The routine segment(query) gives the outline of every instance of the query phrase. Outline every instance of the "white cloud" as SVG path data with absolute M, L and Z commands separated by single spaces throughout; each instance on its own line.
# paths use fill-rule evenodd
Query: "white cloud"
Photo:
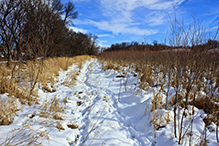
M 109 34 L 101 34 L 97 35 L 99 38 L 102 37 L 109 37 L 114 38 L 114 36 Z
M 120 18 L 121 20 L 132 21 L 131 16 L 132 18 L 133 13 L 131 12 L 139 7 L 144 7 L 151 10 L 162 10 L 173 9 L 173 7 L 176 7 L 186 0 L 167 0 L 169 1 L 163 0 L 101 0 L 101 5 L 103 9 L 103 12 L 104 16 L 114 19 Z
M 133 8 L 129 7 L 127 2 L 122 0 L 118 1 L 119 0 L 102 0 L 101 2 L 101 6 L 103 11 L 103 15 L 113 22 L 115 23 L 119 23 L 124 22 L 122 23 L 132 22 L 132 18 L 131 20 L 132 15 L 131 10 L 133 10 Z
M 149 26 L 155 26 L 160 25 L 164 23 L 166 21 L 165 16 L 164 14 L 159 12 L 160 11 L 155 11 L 151 13 L 147 15 L 146 15 L 145 19 Z
M 93 25 L 99 28 L 99 29 L 112 32 L 114 34 L 120 34 L 118 33 L 126 34 L 145 35 L 149 35 L 158 33 L 158 30 L 142 28 L 143 27 L 139 27 L 143 25 L 155 26 L 163 24 L 166 21 L 164 12 L 166 12 L 170 11 L 175 7 L 176 7 L 186 0 L 99 0 L 100 2 L 100 7 L 102 11 L 102 15 L 105 17 L 100 21 L 95 21 L 87 19 L 88 20 L 79 21 L 75 20 L 75 24 L 86 24 Z M 146 11 L 150 10 L 151 14 L 145 14 L 145 18 L 142 19 L 137 13 L 136 15 L 134 10 L 136 10 L 140 7 L 145 9 L 145 11 Z
M 170 10 L 174 8 L 172 7 L 177 7 L 179 5 L 186 0 L 169 0 L 171 1 L 167 1 L 159 2 L 146 6 L 148 9 L 155 10 Z
M 87 33 L 88 31 L 84 29 L 76 28 L 78 27 L 68 26 L 68 28 L 73 30 L 74 31 L 78 33 L 79 32 L 83 33 Z
M 150 35 L 158 33 L 158 30 L 150 29 L 141 29 L 136 26 L 135 27 L 136 23 L 121 23 L 123 22 L 118 23 L 107 21 L 103 21 L 97 22 L 92 20 L 86 19 L 88 20 L 78 21 L 77 20 L 77 24 L 84 24 L 93 25 L 97 27 L 101 30 L 103 30 L 111 32 L 116 35 L 120 34 L 119 33 L 123 34 L 127 34 L 142 35 Z M 113 35 L 112 37 L 114 37 Z M 101 35 L 100 36 L 101 38 Z
M 205 30 L 205 32 L 210 32 L 214 31 L 218 29 L 218 26 L 214 26 L 216 27 L 212 27 Z
M 163 11 L 168 11 L 173 9 L 173 7 L 176 7 L 186 0 L 170 0 L 166 1 L 162 0 L 113 0 L 101 0 L 101 5 L 104 17 L 105 16 L 108 20 L 106 21 L 96 22 L 93 24 L 99 27 L 97 28 L 104 30 L 111 31 L 115 34 L 121 33 L 125 34 L 126 33 L 140 35 L 148 35 L 157 33 L 157 30 L 145 29 L 139 28 L 137 24 L 134 24 L 136 18 L 134 16 L 134 10 L 139 9 L 137 8 L 142 7 L 146 9 L 144 10 L 152 10 L 153 13 L 147 17 L 147 20 L 142 20 L 142 18 L 139 18 L 139 24 L 143 24 L 145 22 L 150 26 L 154 26 L 163 24 L 165 21 L 165 17 L 163 13 Z
M 108 45 L 104 45 L 101 43 L 107 43 L 105 42 L 101 42 L 101 40 L 98 44 L 98 46 L 102 48 L 107 48 L 111 46 Z M 101 51 L 101 50 L 100 49 L 100 51 Z
M 119 23 L 112 23 L 108 21 L 104 21 L 98 22 L 92 21 L 90 20 L 91 23 L 97 27 L 102 30 L 104 30 L 112 32 L 117 35 L 117 34 L 121 33 L 122 34 L 126 34 L 143 35 L 150 35 L 155 34 L 159 31 L 156 30 L 150 29 L 142 29 L 135 26 L 129 25 L 131 24 Z

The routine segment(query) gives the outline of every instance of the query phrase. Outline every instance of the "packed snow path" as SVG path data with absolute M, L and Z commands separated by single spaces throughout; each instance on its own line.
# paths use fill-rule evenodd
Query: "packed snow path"
M 77 81 L 73 89 L 64 90 L 61 96 L 64 94 L 70 94 L 76 93 L 75 96 L 70 97 L 67 105 L 70 109 L 75 122 L 79 125 L 79 127 L 76 132 L 77 136 L 76 141 L 74 137 L 72 140 L 72 144 L 77 145 L 119 145 L 124 146 L 126 145 L 135 146 L 154 145 L 146 136 L 145 130 L 148 133 L 151 129 L 144 129 L 147 128 L 148 120 L 144 118 L 146 113 L 147 108 L 145 103 L 146 99 L 142 100 L 142 96 L 137 96 L 136 86 L 137 78 L 132 75 L 128 73 L 120 77 L 118 73 L 116 75 L 114 70 L 103 71 L 100 63 L 95 59 L 90 60 L 92 61 L 87 61 L 80 72 L 80 74 L 77 78 Z M 126 87 L 126 90 L 123 84 L 124 80 L 126 80 L 123 76 L 129 76 Z M 65 73 L 60 76 L 66 77 Z M 61 86 L 59 90 L 63 90 Z M 73 105 L 74 102 L 79 103 Z

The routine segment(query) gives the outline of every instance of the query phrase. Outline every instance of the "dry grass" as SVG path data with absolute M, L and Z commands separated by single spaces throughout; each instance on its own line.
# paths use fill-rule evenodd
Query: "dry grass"
M 9 146 L 26 145 L 42 145 L 42 141 L 46 138 L 48 141 L 49 137 L 49 133 L 46 131 L 41 130 L 40 128 L 35 130 L 30 125 L 26 125 L 21 128 L 18 128 L 13 130 L 9 133 L 8 134 L 6 140 L 2 143 L 0 145 L 5 146 Z
M 103 64 L 102 68 L 103 70 L 114 69 L 116 66 L 116 62 L 114 62 L 111 60 L 107 61 L 106 60 Z
M 159 110 L 154 111 L 151 113 L 153 118 L 151 118 L 150 122 L 153 126 L 155 130 L 160 130 L 158 129 L 166 127 L 167 123 L 168 125 L 170 121 L 173 121 L 173 118 L 169 115 L 171 115 L 170 112 L 162 110 L 161 110 L 157 109 Z
M 61 57 L 59 58 L 51 58 L 34 60 L 23 62 L 18 62 L 12 63 L 9 67 L 5 64 L 0 64 L 0 94 L 8 93 L 8 98 L 6 104 L 0 99 L 1 110 L 0 113 L 0 121 L 1 119 L 0 125 L 5 125 L 9 124 L 13 121 L 13 117 L 15 114 L 17 109 L 13 103 L 15 99 L 19 99 L 20 103 L 29 105 L 38 104 L 38 88 L 41 88 L 45 92 L 55 92 L 56 90 L 53 85 L 56 83 L 56 78 L 61 70 L 67 70 L 73 63 L 77 63 L 80 70 L 83 66 L 83 62 L 91 58 L 88 54 L 83 56 L 78 56 L 70 58 Z M 55 106 L 57 104 L 54 99 L 54 103 L 49 103 L 54 106 L 50 106 L 47 104 L 51 113 L 53 107 L 54 107 L 53 118 L 58 119 L 62 119 L 56 110 L 56 108 L 59 108 Z M 68 75 L 73 80 L 68 81 L 69 86 L 74 84 L 76 78 L 80 71 L 74 72 Z M 46 109 L 46 102 L 44 106 Z
M 78 56 L 74 58 L 74 62 L 76 66 L 77 64 L 77 68 L 68 72 L 67 75 L 67 76 L 63 82 L 61 83 L 64 85 L 70 87 L 74 87 L 75 84 L 77 80 L 78 75 L 79 75 L 82 68 L 83 68 L 83 63 L 84 65 L 85 61 L 90 59 L 92 57 L 88 56 Z M 73 63 L 73 60 L 72 61 Z
M 1 106 L 0 113 L 0 125 L 7 125 L 11 124 L 15 116 L 17 111 L 18 111 L 19 107 L 18 108 L 19 103 L 16 99 L 9 97 L 11 98 L 5 99 L 1 99 L 0 102 L 0 108 Z
M 34 93 L 31 95 L 27 92 L 29 91 L 29 86 L 24 87 L 19 85 L 22 81 L 23 86 L 26 82 L 26 79 L 20 76 L 20 74 L 22 71 L 22 69 L 23 65 L 15 63 L 10 66 L 6 66 L 5 64 L 1 64 L 0 67 L 0 94 L 8 93 L 10 95 L 8 96 L 14 97 L 19 99 L 21 103 L 31 105 L 37 102 L 36 97 L 36 92 L 32 92 Z
M 155 86 L 154 85 L 153 73 L 151 69 L 149 69 L 151 68 L 147 66 L 142 69 L 140 70 L 142 70 L 142 74 L 140 78 L 140 83 L 141 83 L 139 87 L 142 89 L 144 89 L 146 91 L 151 87 Z
M 163 99 L 162 95 L 159 91 L 156 95 L 155 92 L 153 98 L 151 102 L 152 103 L 151 112 L 158 109 L 162 109 L 164 106 L 164 104 L 162 100 L 163 100 Z
M 116 62 L 118 61 L 109 60 L 105 59 L 107 60 L 102 60 L 102 68 L 104 71 L 110 69 L 119 70 L 117 71 L 122 71 L 125 66 L 126 65 Z
M 68 128 L 74 129 L 78 129 L 80 127 L 76 124 L 74 123 L 72 124 L 67 124 Z
M 63 104 L 60 104 L 60 103 L 55 95 L 51 100 L 51 101 L 46 100 L 44 101 L 40 110 L 39 115 L 41 117 L 47 118 L 51 118 L 57 120 L 63 120 L 64 118 L 63 119 L 63 114 L 62 114 L 64 110 Z
M 77 80 L 77 76 L 80 74 L 80 70 L 72 70 L 67 74 L 67 78 L 64 78 L 66 79 L 62 82 L 62 86 L 63 85 L 70 87 L 74 87 L 75 84 Z

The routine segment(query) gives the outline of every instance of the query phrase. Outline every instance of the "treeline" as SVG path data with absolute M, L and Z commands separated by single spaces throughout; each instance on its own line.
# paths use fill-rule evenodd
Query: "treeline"
M 5 58 L 9 62 L 13 59 L 17 60 L 21 60 L 34 59 L 38 57 L 72 56 L 86 54 L 95 54 L 99 48 L 97 46 L 97 36 L 90 34 L 77 33 L 68 28 L 73 25 L 73 20 L 77 18 L 78 13 L 76 10 L 75 5 L 71 2 L 65 3 L 67 4 L 62 4 L 60 0 L 0 0 L 0 48 L 1 58 Z
M 219 48 L 219 41 L 209 39 L 206 43 L 200 44 L 189 46 L 169 46 L 164 44 L 160 44 L 155 40 L 154 39 L 153 44 L 143 44 L 145 43 L 140 44 L 137 42 L 125 42 L 113 44 L 108 48 L 103 51 L 112 51 L 129 50 L 138 50 L 155 51 L 167 50 L 174 49 L 190 49 L 194 51 L 207 51 L 211 49 Z

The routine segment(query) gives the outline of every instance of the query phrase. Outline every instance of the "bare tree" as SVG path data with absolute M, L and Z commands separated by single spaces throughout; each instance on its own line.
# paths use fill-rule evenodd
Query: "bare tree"
M 37 0 L 31 0 L 33 1 L 26 6 L 27 18 L 27 22 L 25 25 L 25 38 L 28 42 L 29 47 L 29 51 L 28 54 L 30 54 L 35 58 L 40 56 L 43 57 L 48 57 L 55 53 L 55 51 L 57 47 L 62 41 L 64 39 L 67 32 L 67 29 L 59 13 L 54 13 L 48 5 Z
M 75 6 L 72 2 L 68 2 L 64 7 L 64 11 L 63 12 L 65 16 L 64 19 L 65 24 L 69 24 L 69 23 L 73 24 L 72 19 L 76 19 L 78 14 L 78 13 L 75 8 Z
M 7 59 L 9 65 L 11 61 L 13 54 L 18 53 L 16 54 L 17 56 L 20 52 L 21 39 L 22 29 L 21 29 L 23 21 L 22 15 L 23 11 L 22 2 L 21 0 L 4 0 L 0 1 L 0 36 L 2 43 L 6 48 L 5 52 Z M 17 49 L 14 48 L 18 47 L 17 48 Z
M 66 25 L 73 25 L 72 20 L 77 18 L 78 13 L 76 10 L 75 5 L 71 2 L 65 3 L 67 4 L 62 4 L 60 0 L 2 0 L 0 3 L 0 44 L 5 46 L 4 55 L 7 59 L 10 64 L 12 58 L 17 59 L 21 59 L 25 53 L 26 59 L 33 59 L 39 57 L 47 57 L 59 55 L 60 56 L 66 56 L 67 53 L 68 56 L 79 55 L 88 53 L 93 55 L 97 49 L 97 39 L 96 35 L 71 32 Z

